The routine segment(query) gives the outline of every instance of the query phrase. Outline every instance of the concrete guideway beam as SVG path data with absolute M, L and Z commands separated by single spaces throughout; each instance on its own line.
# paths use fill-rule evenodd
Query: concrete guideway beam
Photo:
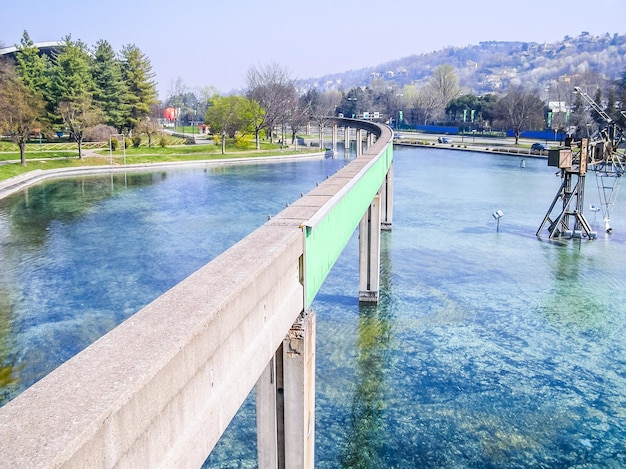
M 260 412 L 261 444 L 269 440 L 270 451 L 260 455 L 259 467 L 313 467 L 315 362 L 315 317 L 309 310 L 304 316 L 306 294 L 304 290 L 304 232 L 306 223 L 337 204 L 356 179 L 369 178 L 368 200 L 387 176 L 379 170 L 391 162 L 391 129 L 368 122 L 348 122 L 377 134 L 378 139 L 358 158 L 222 254 L 184 280 L 0 409 L 0 467 L 165 467 L 196 468 L 202 464 L 253 387 L 260 388 L 268 377 L 276 380 L 260 392 L 266 392 Z M 343 244 L 351 236 L 369 200 L 363 201 L 351 230 L 345 230 Z M 381 206 L 385 197 L 375 195 L 373 205 Z M 314 230 L 322 220 L 309 224 Z
M 112 467 L 116 465 L 150 467 L 200 467 L 247 396 L 303 308 L 302 286 L 299 280 L 299 259 L 302 253 L 301 233 L 296 229 L 278 226 L 263 226 L 163 295 L 0 409 L 1 464 L 5 467 Z

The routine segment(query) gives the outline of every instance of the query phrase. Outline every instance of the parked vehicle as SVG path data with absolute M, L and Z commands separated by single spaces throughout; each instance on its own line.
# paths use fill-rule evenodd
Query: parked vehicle
M 446 144 L 447 143 L 451 143 L 451 139 L 450 139 L 447 137 L 439 137 L 437 141 L 439 142 L 437 143 L 442 143 Z
M 533 143 L 531 147 L 531 152 L 535 152 L 540 153 L 543 151 L 545 151 L 550 150 L 550 146 L 546 144 L 540 143 Z

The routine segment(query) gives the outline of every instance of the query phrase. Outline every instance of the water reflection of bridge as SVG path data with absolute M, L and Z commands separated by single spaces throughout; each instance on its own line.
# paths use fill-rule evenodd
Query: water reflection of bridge
M 253 387 L 256 391 L 259 467 L 313 467 L 314 434 L 315 314 L 309 309 L 314 297 L 357 225 L 360 231 L 360 301 L 367 304 L 379 301 L 380 227 L 390 228 L 392 220 L 392 132 L 388 127 L 366 122 L 337 120 L 333 128 L 333 145 L 339 126 L 356 128 L 357 158 L 240 242 L 216 258 L 0 409 L 0 437 L 3 442 L 0 456 L 7 467 L 200 467 Z

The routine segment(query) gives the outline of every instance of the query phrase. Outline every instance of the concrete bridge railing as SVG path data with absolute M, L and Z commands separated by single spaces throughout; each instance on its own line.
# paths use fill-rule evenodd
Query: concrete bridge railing
M 309 306 L 331 267 L 357 226 L 361 227 L 361 301 L 376 301 L 380 226 L 391 225 L 392 132 L 387 126 L 339 119 L 333 125 L 353 126 L 373 137 L 362 139 L 370 144 L 355 160 L 208 264 L 204 266 L 0 409 L 0 468 L 53 467 L 109 468 L 114 467 L 200 467 L 251 390 L 256 388 L 259 467 L 313 468 L 315 363 L 315 318 Z

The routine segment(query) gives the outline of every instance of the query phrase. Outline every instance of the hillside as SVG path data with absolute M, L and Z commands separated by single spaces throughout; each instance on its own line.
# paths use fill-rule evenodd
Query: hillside
M 593 73 L 610 80 L 619 79 L 626 72 L 626 35 L 611 34 L 596 37 L 584 32 L 576 37 L 566 36 L 563 40 L 555 43 L 513 42 L 490 41 L 464 47 L 450 47 L 430 53 L 410 56 L 368 68 L 325 76 L 304 81 L 305 85 L 323 90 L 332 89 L 347 89 L 368 84 L 373 79 L 378 78 L 401 86 L 422 81 L 427 78 L 435 67 L 445 64 L 454 66 L 460 79 L 462 87 L 470 92 L 479 94 L 502 91 L 510 84 L 520 83 L 539 86 L 548 81 L 566 75 L 572 76 Z

